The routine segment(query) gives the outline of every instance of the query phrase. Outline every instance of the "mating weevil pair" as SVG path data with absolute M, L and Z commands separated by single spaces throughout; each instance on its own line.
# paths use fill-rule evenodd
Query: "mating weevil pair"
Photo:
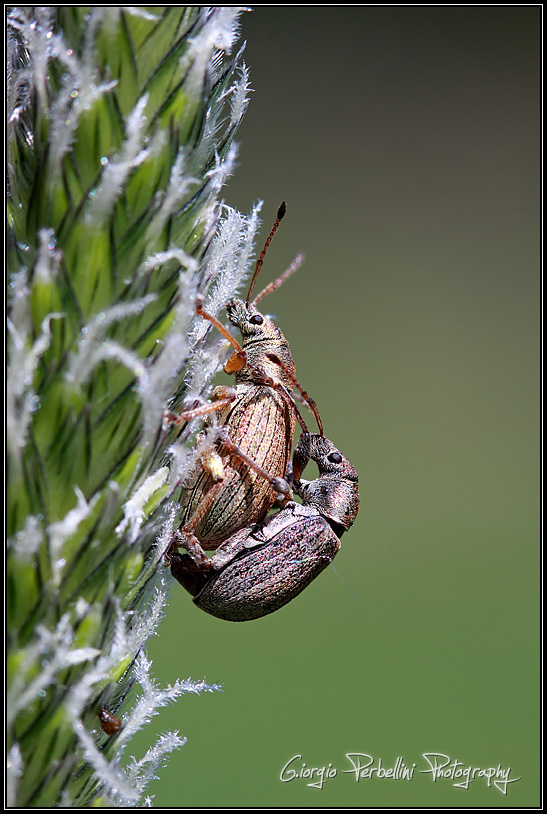
M 294 598 L 328 565 L 340 547 L 340 535 L 352 525 L 359 509 L 358 476 L 350 462 L 325 438 L 316 404 L 298 383 L 289 345 L 278 327 L 255 307 L 262 297 L 279 287 L 296 268 L 296 263 L 250 302 L 251 294 L 271 239 L 286 211 L 283 203 L 256 265 L 246 301 L 232 299 L 225 305 L 230 322 L 242 332 L 241 346 L 227 330 L 197 302 L 196 312 L 214 324 L 235 349 L 223 369 L 235 375 L 235 388 L 216 387 L 212 404 L 170 418 L 178 422 L 215 412 L 217 416 L 216 440 L 204 455 L 183 499 L 182 523 L 172 537 L 166 558 L 174 576 L 194 597 L 195 604 L 212 615 L 232 621 L 252 620 L 273 612 Z M 310 434 L 291 394 L 295 386 L 316 417 L 320 434 Z M 318 463 L 319 478 L 311 482 L 300 480 L 309 459 Z M 303 431 L 290 466 L 290 458 L 296 421 Z M 294 504 L 289 479 L 304 504 Z M 281 503 L 280 511 L 265 519 L 276 500 Z M 204 552 L 217 549 L 211 558 Z

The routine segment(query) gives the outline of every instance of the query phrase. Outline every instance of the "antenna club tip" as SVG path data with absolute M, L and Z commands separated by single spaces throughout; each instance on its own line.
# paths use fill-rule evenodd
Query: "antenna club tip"
M 281 220 L 284 216 L 286 212 L 286 203 L 284 202 L 283 201 L 279 207 L 277 214 L 277 220 Z

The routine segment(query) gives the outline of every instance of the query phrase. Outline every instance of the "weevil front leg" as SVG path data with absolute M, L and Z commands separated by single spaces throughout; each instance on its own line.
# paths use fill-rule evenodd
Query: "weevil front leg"
M 220 333 L 224 336 L 234 349 L 224 366 L 224 371 L 228 374 L 237 374 L 247 366 L 252 376 L 254 384 L 265 384 L 287 395 L 291 402 L 297 418 L 304 432 L 309 432 L 292 398 L 282 383 L 269 376 L 261 363 L 250 364 L 246 351 L 217 318 L 203 308 L 201 295 L 196 297 L 196 313 L 214 325 Z M 316 403 L 302 387 L 295 375 L 276 353 L 266 352 L 264 357 L 276 365 L 300 393 L 303 399 L 315 416 L 321 436 L 323 434 L 323 427 Z M 271 290 L 275 289 L 275 283 L 279 284 L 283 278 L 279 278 L 274 284 Z M 266 288 L 257 300 L 270 289 Z M 284 338 L 282 343 L 286 344 Z
M 203 308 L 201 295 L 197 295 L 195 305 L 197 314 L 214 325 L 235 350 L 229 358 L 224 366 L 225 372 L 229 374 L 234 373 L 242 369 L 245 365 L 247 360 L 247 356 L 246 352 L 240 344 L 222 324 L 219 320 Z
M 164 421 L 168 424 L 173 424 L 177 425 L 201 416 L 220 411 L 234 402 L 236 398 L 235 392 L 232 387 L 220 386 L 215 389 L 212 402 L 180 413 L 175 413 L 166 409 L 164 412 Z
M 212 413 L 220 411 L 229 406 L 235 401 L 237 397 L 233 388 L 225 386 L 220 386 L 215 388 L 212 399 L 212 402 L 193 409 L 188 410 L 181 413 L 174 413 L 168 410 L 164 410 L 164 422 L 167 424 L 173 424 L 177 425 L 201 416 L 207 416 Z M 213 479 L 216 482 L 222 481 L 224 476 L 221 458 L 211 445 L 210 447 L 201 454 L 200 459 L 203 468 Z M 203 438 L 204 432 L 198 433 L 198 441 Z

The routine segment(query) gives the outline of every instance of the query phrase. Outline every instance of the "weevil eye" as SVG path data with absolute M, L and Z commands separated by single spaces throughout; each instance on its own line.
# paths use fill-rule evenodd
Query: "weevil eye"
M 261 314 L 256 314 L 252 316 L 251 316 L 249 320 L 250 323 L 255 325 L 259 325 L 263 324 L 264 319 Z
M 340 453 L 336 452 L 331 452 L 327 457 L 327 458 L 331 463 L 338 464 L 342 463 L 342 456 Z

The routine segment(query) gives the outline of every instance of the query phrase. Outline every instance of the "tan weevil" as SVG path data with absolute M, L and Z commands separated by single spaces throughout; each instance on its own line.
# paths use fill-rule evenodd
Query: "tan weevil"
M 235 374 L 235 386 L 215 388 L 212 403 L 169 418 L 178 422 L 215 412 L 217 419 L 216 440 L 204 455 L 184 493 L 181 524 L 172 537 L 166 559 L 174 563 L 174 552 L 183 547 L 204 570 L 213 566 L 205 551 L 215 549 L 238 531 L 263 520 L 280 495 L 287 501 L 293 495 L 285 478 L 290 459 L 296 421 L 306 433 L 307 428 L 290 392 L 296 386 L 316 417 L 321 435 L 322 427 L 315 403 L 299 385 L 289 345 L 279 328 L 266 316 L 259 312 L 256 305 L 265 295 L 277 289 L 293 271 L 294 267 L 270 284 L 251 302 L 251 294 L 269 244 L 285 212 L 283 204 L 258 260 L 246 300 L 231 299 L 226 305 L 228 318 L 242 333 L 242 343 L 237 342 L 217 319 L 204 310 L 198 298 L 196 312 L 214 324 L 235 349 L 224 366 L 226 372 Z

